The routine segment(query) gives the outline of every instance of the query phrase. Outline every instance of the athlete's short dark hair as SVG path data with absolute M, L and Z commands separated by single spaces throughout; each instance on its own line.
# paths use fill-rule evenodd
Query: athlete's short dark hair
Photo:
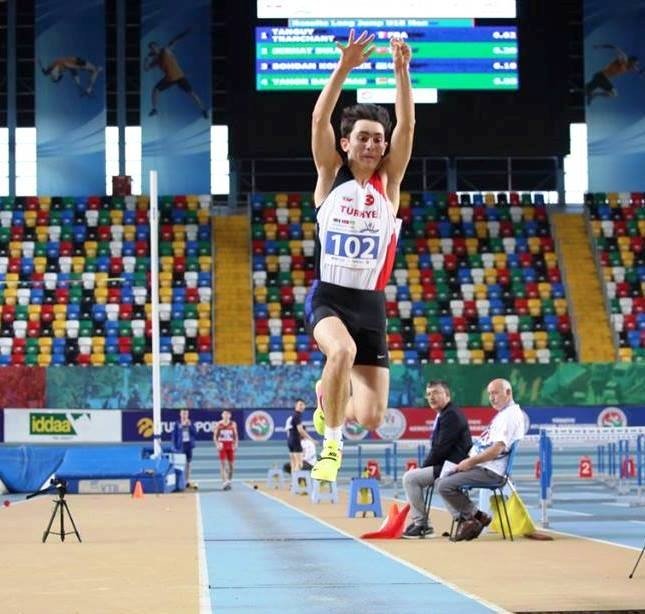
M 366 103 L 363 103 L 344 108 L 341 115 L 341 126 L 340 124 L 341 137 L 348 138 L 355 124 L 359 120 L 364 119 L 378 122 L 383 126 L 386 140 L 389 140 L 392 127 L 392 123 L 388 111 L 383 107 L 378 105 Z

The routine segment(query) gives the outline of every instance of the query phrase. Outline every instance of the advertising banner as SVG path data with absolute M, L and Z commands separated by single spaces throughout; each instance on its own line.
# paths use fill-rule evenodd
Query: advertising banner
M 122 422 L 123 442 L 152 442 L 153 428 L 151 411 L 130 411 L 119 412 Z M 189 417 L 196 428 L 198 441 L 212 441 L 215 424 L 221 419 L 222 410 L 208 409 L 210 410 L 190 410 Z M 171 442 L 175 423 L 179 420 L 179 410 L 173 409 L 162 409 L 161 441 Z M 239 438 L 243 440 L 243 411 L 233 410 L 231 420 L 237 424 Z
M 369 434 L 365 433 L 361 438 L 380 439 L 388 441 L 401 440 L 429 440 L 432 434 L 436 415 L 434 411 L 426 408 L 403 407 L 399 409 L 389 408 L 381 425 L 375 432 Z M 474 437 L 478 436 L 490 422 L 496 411 L 489 407 L 462 407 L 461 409 L 468 422 L 471 433 Z M 357 433 L 359 426 L 355 425 L 349 438 L 358 439 Z
M 287 436 L 285 428 L 285 424 L 288 418 L 293 412 L 293 410 L 281 408 L 272 408 L 270 409 L 248 409 L 244 410 L 244 438 L 250 440 L 259 442 L 272 440 L 286 440 Z M 314 438 L 318 437 L 315 433 L 312 420 L 313 414 L 313 410 L 304 410 L 302 423 L 305 428 Z
M 645 426 L 645 406 L 620 406 L 570 407 L 564 407 L 531 407 L 525 408 L 530 420 L 530 434 L 537 434 L 541 428 L 563 426 L 586 426 L 611 428 L 616 427 L 622 427 Z
M 46 369 L 41 367 L 21 366 L 8 366 L 3 366 L 1 371 L 2 375 L 0 379 L 0 407 L 40 408 L 45 406 L 46 376 Z M 80 404 L 67 406 L 84 406 Z
M 141 111 L 143 174 L 143 192 L 149 192 L 149 170 L 158 170 L 158 189 L 160 194 L 210 193 L 210 129 L 211 73 L 210 0 L 143 0 L 141 4 L 141 38 L 140 47 L 143 64 L 141 78 Z
M 36 51 L 35 82 L 35 115 L 37 147 L 37 188 L 39 194 L 80 196 L 105 193 L 105 139 L 106 117 L 105 74 L 105 0 L 35 0 Z
M 493 378 L 504 377 L 511 382 L 515 399 L 524 407 L 587 406 L 608 406 L 641 405 L 645 396 L 645 363 L 617 363 L 595 364 L 564 363 L 560 364 L 510 365 L 428 365 L 421 367 L 392 365 L 389 407 L 425 407 L 424 391 L 426 382 L 431 379 L 442 379 L 448 382 L 454 402 L 461 407 L 484 407 L 488 405 L 486 387 Z M 303 398 L 310 408 L 315 404 L 314 384 L 320 376 L 320 368 L 303 366 L 258 366 L 175 365 L 161 368 L 162 390 L 162 406 L 177 409 L 205 409 L 211 407 L 282 409 L 291 408 L 296 398 Z M 0 385 L 0 407 L 47 407 L 51 408 L 86 407 L 90 409 L 147 409 L 152 407 L 151 370 L 145 366 L 124 367 L 110 366 L 94 369 L 69 366 L 64 369 L 28 367 L 3 367 L 4 379 Z M 46 372 L 46 396 L 42 378 Z M 26 401 L 7 402 L 12 399 L 26 399 Z
M 118 412 L 107 412 L 75 409 L 67 410 L 44 410 L 16 409 L 4 409 L 4 423 L 5 443 L 50 443 L 54 442 L 77 443 L 108 443 L 121 442 L 121 420 Z

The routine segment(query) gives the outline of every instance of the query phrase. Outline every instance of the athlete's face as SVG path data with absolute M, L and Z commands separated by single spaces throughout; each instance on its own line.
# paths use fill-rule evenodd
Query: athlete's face
M 387 145 L 382 124 L 376 121 L 364 119 L 361 119 L 356 121 L 349 137 L 343 137 L 340 142 L 342 150 L 347 154 L 348 160 L 370 168 L 376 168 L 380 163 L 386 149 Z
M 222 413 L 222 420 L 224 423 L 228 423 L 230 420 L 231 416 L 230 412 L 226 411 L 225 411 L 223 412 Z

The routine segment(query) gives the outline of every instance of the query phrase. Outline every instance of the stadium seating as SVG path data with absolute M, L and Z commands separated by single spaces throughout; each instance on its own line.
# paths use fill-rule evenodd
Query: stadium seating
M 483 363 L 488 362 L 550 362 L 576 359 L 565 295 L 543 199 L 526 194 L 447 194 L 427 193 L 414 195 L 402 194 L 399 216 L 404 220 L 392 277 L 385 290 L 390 358 L 394 364 L 417 364 L 431 362 Z M 313 276 L 313 240 L 315 212 L 310 194 L 255 194 L 252 199 L 252 240 L 256 361 L 261 364 L 318 364 L 324 358 L 304 328 L 304 304 L 306 291 Z
M 150 264 L 148 202 L 146 197 L 91 197 L 84 198 L 40 197 L 0 199 L 0 364 L 59 365 L 149 364 L 151 360 L 151 330 L 149 284 Z M 210 196 L 164 196 L 159 201 L 159 275 L 161 364 L 212 363 L 211 297 L 212 292 L 210 211 Z
M 641 362 L 645 361 L 645 205 L 643 192 L 615 193 L 590 193 L 585 195 L 585 203 L 597 258 L 602 274 L 609 313 L 620 360 L 627 362 L 636 361 Z

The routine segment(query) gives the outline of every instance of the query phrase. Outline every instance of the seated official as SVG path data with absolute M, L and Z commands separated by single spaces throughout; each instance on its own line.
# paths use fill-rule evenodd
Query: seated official
M 425 508 L 424 490 L 433 484 L 441 472 L 444 462 L 448 460 L 456 464 L 466 458 L 472 445 L 472 440 L 467 421 L 460 409 L 452 403 L 450 390 L 446 382 L 437 380 L 428 382 L 426 389 L 426 398 L 431 409 L 437 412 L 432 435 L 430 450 L 421 467 L 407 471 L 403 477 L 403 484 L 410 507 L 412 521 L 401 536 L 406 539 L 421 538 L 434 531 L 429 523 Z
M 453 473 L 439 479 L 436 484 L 436 489 L 445 501 L 448 510 L 460 525 L 454 540 L 459 541 L 476 539 L 491 521 L 491 516 L 476 508 L 463 488 L 464 486 L 490 488 L 503 482 L 511 447 L 515 442 L 523 438 L 527 429 L 526 417 L 519 405 L 513 399 L 511 384 L 505 379 L 495 379 L 488 385 L 487 389 L 491 406 L 498 412 L 472 448 L 468 457 L 457 464 Z

